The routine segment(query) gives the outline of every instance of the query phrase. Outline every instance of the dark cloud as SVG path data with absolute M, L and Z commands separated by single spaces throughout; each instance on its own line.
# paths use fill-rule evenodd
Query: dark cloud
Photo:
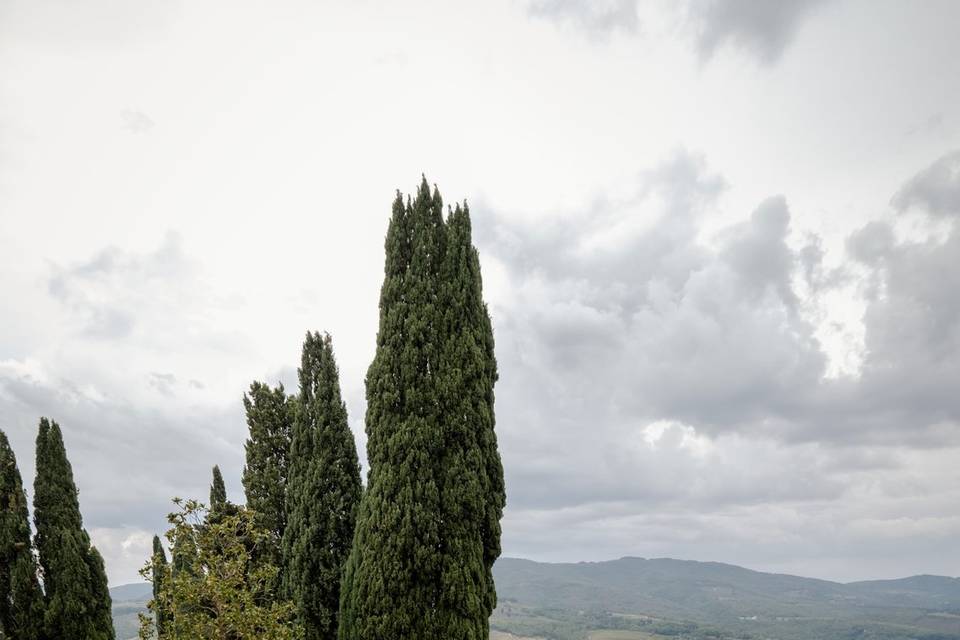
M 791 42 L 803 21 L 820 5 L 824 4 L 825 0 L 781 0 L 774 2 L 766 2 L 751 0 L 705 0 L 692 2 L 687 6 L 690 23 L 696 35 L 697 48 L 701 57 L 705 60 L 710 58 L 723 48 L 730 47 L 743 50 L 756 56 L 761 62 L 769 64 L 777 61 Z
M 893 197 L 892 204 L 899 212 L 915 207 L 935 216 L 947 217 L 952 216 L 960 216 L 960 149 L 946 154 L 908 181 Z

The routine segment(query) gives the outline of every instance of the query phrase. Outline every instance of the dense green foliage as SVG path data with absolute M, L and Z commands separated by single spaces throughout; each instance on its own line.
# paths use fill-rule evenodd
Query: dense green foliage
M 34 500 L 35 540 L 42 570 L 46 605 L 44 617 L 45 634 L 50 638 L 83 638 L 87 640 L 114 640 L 111 613 L 111 604 L 102 557 L 91 545 L 87 532 L 83 529 L 77 493 L 71 466 L 67 458 L 59 425 L 44 418 L 40 422 L 36 451 L 37 456 Z
M 29 519 L 26 496 L 15 457 L 5 433 L 0 430 L 0 638 L 16 638 L 20 640 L 39 640 L 42 636 L 43 608 L 43 595 L 37 575 L 37 565 L 31 549 Z
M 294 609 L 291 603 L 278 602 L 264 593 L 275 582 L 277 567 L 256 560 L 258 547 L 272 542 L 270 532 L 257 528 L 254 513 L 242 507 L 233 508 L 214 521 L 198 502 L 174 500 L 179 509 L 168 517 L 172 528 L 165 534 L 172 548 L 191 551 L 181 554 L 181 571 L 156 573 L 157 562 L 149 561 L 140 573 L 155 585 L 155 596 L 147 605 L 153 616 L 141 615 L 140 638 L 155 638 L 156 619 L 163 619 L 163 640 L 298 640 L 301 636 L 298 625 L 293 622 Z
M 255 512 L 260 527 L 270 532 L 274 541 L 269 552 L 271 562 L 278 564 L 281 557 L 280 547 L 286 525 L 285 499 L 293 424 L 295 419 L 296 401 L 287 395 L 282 384 L 275 388 L 259 382 L 253 382 L 243 399 L 249 436 L 245 443 L 246 461 L 242 478 L 247 507 Z
M 492 331 L 482 299 L 478 261 L 471 243 L 468 211 L 458 208 L 445 223 L 441 196 L 423 180 L 412 204 L 397 194 L 386 240 L 385 276 L 381 292 L 377 351 L 367 375 L 368 488 L 362 500 L 353 547 L 344 578 L 340 640 L 476 639 L 489 637 L 487 620 L 497 598 L 490 571 L 499 551 L 499 521 L 504 502 L 502 470 L 493 429 L 493 387 L 496 377 Z
M 494 430 L 494 386 L 497 376 L 492 327 L 482 295 L 482 282 L 478 255 L 472 244 L 469 211 L 457 205 L 447 219 L 444 273 L 448 296 L 443 308 L 443 348 L 437 382 L 440 389 L 443 414 L 443 455 L 440 462 L 444 529 L 442 550 L 445 564 L 441 581 L 442 607 L 455 612 L 446 628 L 458 637 L 486 637 L 486 622 L 496 605 L 496 593 L 492 572 L 493 565 L 500 554 L 500 522 L 505 504 L 503 471 Z M 479 624 L 475 633 L 453 627 L 457 620 Z M 482 585 L 477 594 L 469 592 L 473 585 Z
M 292 437 L 286 496 L 286 525 L 282 541 L 284 593 L 292 598 L 307 640 L 329 640 L 335 636 L 338 625 L 341 576 L 353 537 L 356 513 L 362 490 L 359 463 L 354 439 L 349 427 L 330 336 L 308 333 L 304 342 L 299 373 L 300 393 Z

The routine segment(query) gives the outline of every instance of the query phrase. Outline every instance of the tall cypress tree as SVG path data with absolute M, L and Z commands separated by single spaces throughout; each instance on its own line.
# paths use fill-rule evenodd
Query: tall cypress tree
M 499 551 L 499 521 L 504 502 L 502 471 L 493 428 L 493 386 L 496 376 L 491 327 L 481 294 L 478 261 L 470 240 L 469 212 L 459 208 L 444 222 L 440 195 L 423 180 L 413 202 L 404 203 L 398 193 L 386 240 L 385 278 L 381 292 L 377 351 L 367 376 L 368 487 L 361 504 L 353 550 L 345 572 L 340 640 L 473 639 L 489 637 L 488 616 L 496 601 L 490 568 Z
M 35 539 L 43 575 L 46 604 L 44 619 L 45 633 L 50 638 L 83 638 L 87 640 L 115 640 L 110 612 L 111 604 L 102 557 L 91 545 L 88 534 L 83 528 L 78 499 L 71 466 L 67 458 L 59 425 L 44 418 L 40 422 L 37 444 L 36 479 L 34 489 L 34 517 L 36 532 Z
M 482 297 L 482 282 L 478 254 L 472 243 L 469 209 L 458 204 L 446 221 L 447 239 L 443 272 L 445 296 L 441 369 L 437 379 L 441 388 L 444 434 L 443 456 L 441 462 L 444 531 L 441 552 L 445 562 L 441 582 L 441 610 L 445 612 L 444 628 L 451 637 L 485 638 L 489 636 L 487 620 L 497 604 L 492 568 L 500 552 L 500 521 L 505 503 L 503 472 L 494 429 L 494 386 L 497 376 L 492 327 L 487 309 Z
M 155 629 L 158 640 L 162 640 L 165 636 L 168 615 L 161 594 L 164 582 L 169 579 L 169 567 L 167 557 L 159 536 L 155 535 L 153 541 L 152 567 L 150 572 L 155 616 Z
M 307 332 L 303 348 L 299 375 L 300 391 L 297 414 L 292 435 L 286 498 L 287 521 L 282 542 L 284 590 L 293 601 L 307 640 L 329 640 L 335 636 L 338 625 L 340 589 L 343 567 L 350 550 L 357 508 L 362 490 L 357 452 L 340 389 L 339 378 L 330 336 Z
M 5 433 L 0 430 L 0 638 L 16 638 L 22 640 L 40 640 L 42 636 L 43 606 L 43 595 L 37 575 L 37 565 L 31 547 L 29 519 L 26 496 L 15 457 Z
M 287 395 L 282 384 L 275 388 L 259 382 L 253 382 L 243 400 L 249 432 L 249 436 L 245 444 L 246 458 L 242 479 L 246 497 L 246 505 L 257 514 L 257 524 L 271 533 L 275 540 L 275 547 L 270 555 L 276 565 L 280 557 L 280 545 L 286 525 L 285 495 L 288 472 L 292 432 L 295 415 L 295 400 Z

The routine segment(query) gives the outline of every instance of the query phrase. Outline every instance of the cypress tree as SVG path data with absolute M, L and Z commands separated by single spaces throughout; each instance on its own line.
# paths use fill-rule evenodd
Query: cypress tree
M 343 567 L 350 550 L 357 508 L 362 490 L 358 458 L 339 384 L 339 377 L 330 337 L 308 332 L 303 347 L 299 375 L 300 391 L 297 414 L 293 429 L 286 497 L 287 522 L 282 542 L 283 563 L 282 578 L 285 592 L 293 601 L 307 640 L 329 640 L 335 636 L 338 625 L 340 589 Z
M 212 482 L 209 494 L 209 504 L 210 514 L 220 513 L 227 505 L 227 498 L 224 480 L 218 465 L 215 465 L 212 470 Z
M 45 634 L 50 638 L 83 638 L 87 640 L 114 640 L 114 632 L 110 615 L 111 604 L 102 557 L 91 545 L 88 534 L 83 528 L 78 499 L 71 466 L 67 458 L 59 425 L 44 418 L 40 422 L 37 444 L 37 457 L 34 502 L 35 540 L 43 575 L 46 605 L 44 620 Z
M 165 637 L 167 614 L 161 595 L 164 582 L 169 579 L 169 569 L 167 557 L 159 536 L 155 535 L 153 541 L 152 567 L 150 573 L 155 616 L 155 628 L 157 638 L 161 640 Z
M 42 636 L 43 606 L 43 595 L 37 575 L 37 564 L 31 548 L 29 519 L 26 496 L 15 457 L 5 433 L 0 430 L 0 638 L 16 638 L 22 640 L 40 640 Z
M 494 429 L 494 386 L 497 376 L 492 327 L 487 309 L 482 297 L 482 283 L 478 254 L 472 243 L 469 209 L 458 204 L 446 221 L 447 237 L 444 270 L 445 290 L 443 350 L 440 375 L 436 378 L 441 387 L 445 443 L 441 462 L 444 534 L 441 552 L 445 562 L 441 581 L 442 611 L 447 612 L 444 627 L 452 637 L 485 638 L 489 636 L 487 621 L 497 603 L 492 568 L 500 552 L 500 521 L 505 503 L 503 472 Z
M 470 240 L 469 212 L 458 207 L 445 223 L 439 192 L 431 193 L 424 178 L 413 203 L 396 198 L 386 241 L 385 279 L 381 290 L 377 351 L 367 375 L 368 488 L 362 500 L 353 549 L 345 572 L 340 640 L 488 639 L 488 618 L 496 599 L 490 568 L 499 553 L 499 522 L 504 502 L 502 471 L 493 428 L 493 384 L 496 378 L 491 326 L 482 299 L 478 261 Z
M 91 589 L 90 593 L 92 602 L 91 611 L 95 626 L 99 632 L 99 636 L 91 636 L 113 640 L 115 633 L 112 615 L 112 599 L 110 595 L 104 560 L 97 547 L 91 546 L 86 558 L 91 578 Z
M 245 442 L 246 460 L 242 478 L 246 499 L 246 505 L 257 514 L 257 525 L 271 533 L 275 541 L 270 555 L 272 563 L 277 564 L 280 557 L 280 545 L 286 525 L 285 497 L 295 405 L 294 399 L 287 395 L 282 384 L 275 388 L 259 382 L 252 382 L 248 395 L 244 394 L 243 400 L 250 437 Z

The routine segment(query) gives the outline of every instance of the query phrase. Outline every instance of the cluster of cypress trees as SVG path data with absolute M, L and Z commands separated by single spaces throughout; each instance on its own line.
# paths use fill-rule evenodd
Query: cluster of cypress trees
M 491 321 L 483 300 L 479 260 L 472 243 L 469 210 L 458 203 L 445 219 L 440 193 L 423 180 L 413 201 L 397 193 L 387 238 L 376 355 L 367 375 L 368 486 L 364 492 L 355 442 L 350 431 L 330 336 L 307 332 L 298 371 L 299 394 L 288 396 L 283 387 L 254 382 L 243 399 L 249 431 L 243 479 L 247 505 L 270 540 L 269 548 L 258 553 L 279 570 L 275 598 L 293 603 L 305 640 L 486 640 L 489 636 L 488 619 L 497 602 L 491 567 L 500 553 L 500 522 L 505 502 L 503 474 L 494 428 L 493 391 L 497 376 Z M 221 471 L 214 466 L 209 519 L 229 508 Z M 154 576 L 167 571 L 165 554 L 157 539 L 154 552 Z M 163 636 L 164 620 L 157 620 L 158 635 Z
M 358 455 L 349 424 L 330 336 L 308 331 L 304 340 L 298 373 L 299 394 L 288 397 L 282 385 L 275 388 L 254 381 L 244 399 L 249 434 L 243 480 L 248 507 L 255 512 L 260 527 L 269 532 L 274 546 L 263 555 L 280 569 L 276 598 L 293 602 L 305 639 L 326 640 L 337 634 L 342 569 L 350 550 L 362 485 Z
M 505 502 L 503 475 L 494 428 L 494 387 L 497 377 L 491 322 L 483 299 L 479 261 L 472 243 L 469 210 L 458 204 L 445 219 L 440 193 L 423 180 L 413 201 L 396 194 L 387 239 L 376 354 L 367 374 L 368 485 L 364 492 L 356 448 L 349 426 L 330 336 L 308 333 L 303 345 L 297 396 L 255 381 L 243 398 L 249 430 L 243 481 L 248 506 L 269 543 L 257 559 L 279 568 L 274 597 L 292 602 L 306 640 L 486 640 L 489 636 L 488 619 L 497 602 L 491 567 L 500 553 L 500 522 Z M 26 498 L 16 461 L 5 435 L 0 431 L 0 640 L 113 639 L 110 598 L 102 559 L 83 528 L 73 476 L 57 423 L 40 419 L 34 504 L 35 538 L 31 546 Z M 239 510 L 229 503 L 220 468 L 214 466 L 208 518 L 212 523 Z M 152 576 L 184 570 L 184 558 L 174 548 L 171 567 L 159 539 L 153 538 Z M 158 609 L 155 629 L 161 639 L 170 620 Z
M 0 431 L 0 637 L 22 640 L 52 640 L 64 638 L 83 638 L 89 640 L 114 640 L 111 612 L 111 601 L 102 557 L 92 545 L 83 525 L 71 466 L 67 458 L 59 425 L 44 418 L 40 422 L 36 446 L 36 478 L 34 486 L 34 547 L 30 543 L 30 530 L 25 492 L 13 452 L 5 435 Z

